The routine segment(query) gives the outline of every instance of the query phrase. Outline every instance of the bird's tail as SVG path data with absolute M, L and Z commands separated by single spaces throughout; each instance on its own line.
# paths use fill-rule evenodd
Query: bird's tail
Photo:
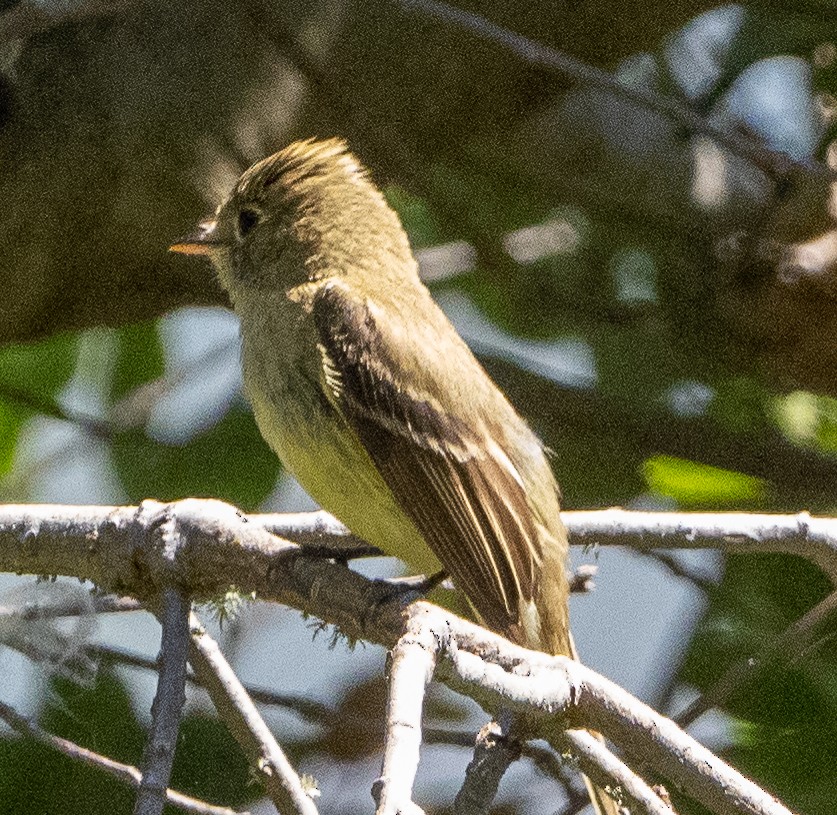
M 582 778 L 588 793 L 594 812 L 598 815 L 622 815 L 623 811 L 615 799 L 604 790 L 592 782 L 587 776 L 582 774 Z M 569 637 L 570 651 L 570 656 L 577 661 L 580 661 L 579 656 L 573 639 L 570 633 Z M 587 731 L 596 739 L 604 743 L 604 739 L 602 735 L 594 731 Z
M 582 774 L 582 778 L 588 793 L 594 812 L 598 815 L 621 815 L 624 811 L 614 799 L 602 789 L 594 784 L 587 776 Z M 600 734 L 592 733 L 597 738 L 601 738 Z

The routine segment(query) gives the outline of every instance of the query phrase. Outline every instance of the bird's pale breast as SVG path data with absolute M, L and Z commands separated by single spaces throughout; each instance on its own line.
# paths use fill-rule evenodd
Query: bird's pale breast
M 256 332 L 255 339 L 245 336 L 243 355 L 246 389 L 260 432 L 287 468 L 317 503 L 338 518 L 358 536 L 388 552 L 396 541 L 399 555 L 413 572 L 431 574 L 441 566 L 416 528 L 402 511 L 354 432 L 324 396 L 312 362 L 317 356 L 316 341 L 301 323 L 300 331 L 288 332 L 288 322 L 280 324 L 285 315 L 275 315 L 279 318 L 271 332 Z M 276 354 L 288 355 L 285 364 L 276 364 Z

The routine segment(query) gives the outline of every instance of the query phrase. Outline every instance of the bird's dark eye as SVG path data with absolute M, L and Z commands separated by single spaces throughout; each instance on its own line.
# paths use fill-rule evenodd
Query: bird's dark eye
M 237 228 L 239 240 L 243 240 L 248 234 L 260 221 L 260 214 L 257 210 L 250 208 L 244 208 L 240 210 L 238 217 Z

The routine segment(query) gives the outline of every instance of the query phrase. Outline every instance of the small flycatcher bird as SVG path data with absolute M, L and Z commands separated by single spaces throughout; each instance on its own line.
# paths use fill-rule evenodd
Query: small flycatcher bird
M 357 535 L 427 575 L 443 567 L 486 626 L 524 646 L 554 654 L 574 653 L 568 626 L 567 535 L 559 516 L 559 490 L 540 441 L 495 385 L 419 279 L 417 264 L 398 217 L 341 140 L 300 141 L 250 167 L 198 235 L 171 246 L 173 251 L 210 257 L 241 321 L 245 389 L 262 435 L 311 496 Z

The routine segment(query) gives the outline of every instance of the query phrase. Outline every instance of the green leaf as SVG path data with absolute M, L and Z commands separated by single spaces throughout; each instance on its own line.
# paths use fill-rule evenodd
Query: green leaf
M 21 426 L 29 414 L 29 411 L 16 404 L 0 401 L 0 478 L 6 475 L 10 470 L 14 461 L 17 442 Z
M 227 730 L 218 720 L 200 715 L 185 717 L 181 725 L 171 782 L 171 786 L 187 794 L 212 803 L 239 808 L 260 794 L 260 787 L 253 784 L 253 776 L 246 758 Z M 180 811 L 169 807 L 166 812 L 174 813 Z
M 815 434 L 815 440 L 819 448 L 831 453 L 837 452 L 837 400 L 827 397 L 819 397 L 817 401 L 818 423 Z
M 387 201 L 396 211 L 410 237 L 411 244 L 416 248 L 421 248 L 440 243 L 446 239 L 439 225 L 430 208 L 425 200 L 411 194 L 400 186 L 390 185 L 384 191 Z
M 255 509 L 273 489 L 280 470 L 279 460 L 263 440 L 256 426 L 251 413 L 242 407 L 233 407 L 220 422 L 185 445 L 166 445 L 149 438 L 140 430 L 133 430 L 117 435 L 112 446 L 114 460 L 123 485 L 133 502 L 152 497 L 161 500 L 174 500 L 186 497 L 211 497 L 230 502 L 247 510 Z
M 34 402 L 45 401 L 52 404 L 57 395 L 75 370 L 76 358 L 77 334 L 60 334 L 41 342 L 6 346 L 0 349 L 0 398 L 9 393 L 13 400 L 18 396 L 32 395 Z
M 49 747 L 30 738 L 4 739 L 0 743 L 0 811 L 7 813 L 30 813 L 40 815 L 115 815 L 131 813 L 135 793 L 131 787 L 95 768 L 66 757 Z M 51 732 L 115 759 L 135 764 L 141 759 L 144 734 L 135 717 L 130 700 L 122 684 L 109 671 L 102 671 L 93 688 L 81 688 L 61 679 L 54 679 L 51 684 L 49 700 L 41 717 L 41 726 Z
M 156 321 L 150 321 L 122 327 L 118 333 L 119 347 L 111 385 L 111 398 L 116 401 L 128 394 L 142 384 L 158 378 L 164 373 L 165 363 L 163 348 L 159 335 Z
M 136 793 L 132 787 L 96 768 L 66 757 L 50 747 L 27 737 L 0 739 L 0 812 L 42 815 L 130 815 Z M 146 734 L 136 718 L 132 701 L 124 686 L 111 669 L 102 669 L 93 687 L 83 688 L 61 679 L 53 679 L 39 724 L 48 731 L 108 757 L 136 766 L 141 762 Z M 205 716 L 187 716 L 181 721 L 171 786 L 205 800 L 239 808 L 259 794 L 259 787 L 253 784 L 247 760 L 222 724 Z M 169 815 L 180 811 L 168 805 L 164 811 Z
M 752 377 L 738 376 L 726 376 L 713 381 L 715 395 L 709 407 L 710 416 L 721 426 L 738 433 L 756 433 L 772 428 L 774 423 L 771 416 L 770 394 L 758 380 Z
M 750 662 L 775 642 L 778 636 L 832 590 L 829 580 L 815 566 L 799 557 L 772 554 L 729 557 L 723 582 L 709 591 L 709 602 L 680 673 L 680 678 L 706 693 L 732 665 L 749 663 L 761 669 L 748 682 L 739 685 L 722 707 L 735 718 L 731 731 L 733 745 L 724 754 L 736 767 L 779 795 L 793 811 L 813 815 L 831 815 L 834 810 L 834 767 L 837 760 L 837 639 L 833 636 L 835 613 L 823 616 L 809 634 L 811 640 L 796 653 L 775 652 L 771 661 Z
M 56 400 L 57 396 L 75 370 L 77 338 L 75 334 L 61 334 L 41 342 L 6 346 L 0 349 L 0 479 L 9 472 L 13 464 L 18 437 L 23 424 L 33 413 L 40 412 L 50 415 L 60 415 Z
M 643 466 L 643 472 L 648 488 L 662 495 L 673 498 L 681 506 L 710 505 L 714 506 L 752 504 L 765 499 L 767 485 L 761 479 L 735 472 L 670 456 L 660 455 L 648 459 Z

